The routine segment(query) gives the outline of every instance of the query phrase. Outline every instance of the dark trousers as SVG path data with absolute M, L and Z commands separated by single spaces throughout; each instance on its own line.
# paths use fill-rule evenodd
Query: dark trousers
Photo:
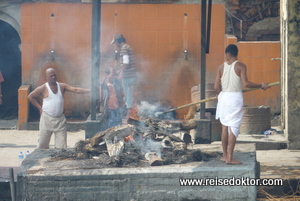
M 115 110 L 113 109 L 107 109 L 107 113 L 108 127 L 109 128 L 119 125 L 123 124 L 122 123 L 122 120 L 121 115 L 120 108 Z

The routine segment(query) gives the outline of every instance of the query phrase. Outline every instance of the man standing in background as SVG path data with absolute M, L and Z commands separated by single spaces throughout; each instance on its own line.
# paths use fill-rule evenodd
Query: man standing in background
M 236 45 L 231 44 L 226 47 L 225 52 L 226 60 L 223 64 L 218 67 L 217 72 L 214 88 L 218 98 L 218 101 L 216 115 L 216 119 L 220 119 L 222 126 L 222 141 L 223 157 L 224 158 L 220 159 L 228 164 L 241 164 L 241 162 L 233 158 L 233 151 L 236 143 L 236 139 L 240 131 L 240 127 L 243 116 L 243 106 L 244 104 L 243 99 L 242 88 L 260 88 L 264 90 L 269 89 L 268 83 L 263 83 L 259 84 L 255 83 L 249 81 L 247 77 L 247 68 L 245 64 L 237 60 L 238 53 L 238 49 Z
M 129 110 L 128 113 L 130 113 L 134 103 L 133 97 L 135 89 L 135 85 L 137 80 L 137 74 L 136 70 L 134 52 L 132 48 L 126 43 L 126 40 L 122 34 L 115 34 L 111 43 L 112 44 L 113 44 L 118 48 L 120 48 L 120 62 L 121 66 L 120 73 L 120 77 L 125 96 L 125 102 L 127 110 Z
M 55 133 L 55 148 L 67 148 L 67 138 L 66 119 L 63 113 L 64 100 L 63 96 L 64 96 L 65 91 L 80 94 L 88 93 L 92 90 L 74 87 L 73 87 L 65 83 L 58 83 L 57 80 L 56 71 L 52 68 L 48 68 L 46 71 L 46 75 L 47 81 L 46 83 L 38 87 L 28 95 L 28 100 L 40 111 L 39 136 L 38 145 L 37 149 L 49 149 L 49 145 L 52 133 Z M 36 100 L 40 97 L 44 99 L 42 105 Z
M 123 93 L 123 89 L 120 82 L 117 79 L 117 75 L 115 69 L 111 68 L 105 71 L 106 75 L 106 77 L 99 89 L 99 91 L 100 99 L 99 97 L 100 111 L 105 115 L 107 122 L 107 128 L 109 128 L 123 124 L 122 123 L 122 117 L 123 113 L 124 105 L 125 104 L 123 99 L 124 95 Z

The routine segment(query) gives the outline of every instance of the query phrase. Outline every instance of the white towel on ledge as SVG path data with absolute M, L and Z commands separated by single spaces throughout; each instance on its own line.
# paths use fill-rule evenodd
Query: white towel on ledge
M 240 126 L 242 121 L 243 113 L 243 96 L 242 92 L 224 92 L 222 91 L 218 96 L 218 101 L 216 113 L 216 119 L 220 119 L 221 124 L 227 126 L 230 132 L 230 128 L 237 139 L 239 132 L 240 134 Z

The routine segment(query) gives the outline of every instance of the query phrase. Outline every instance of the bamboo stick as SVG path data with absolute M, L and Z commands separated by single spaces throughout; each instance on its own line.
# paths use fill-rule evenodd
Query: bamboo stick
M 205 99 L 195 102 L 180 106 L 167 111 L 161 113 L 166 113 L 174 111 L 180 109 L 190 106 L 201 103 L 212 101 L 217 99 L 217 97 L 210 97 L 212 98 Z M 252 91 L 257 90 L 262 88 L 248 88 L 246 89 L 245 89 L 242 91 L 243 93 Z M 268 86 L 271 86 L 269 87 L 279 85 L 280 82 L 278 80 L 277 82 L 269 83 Z

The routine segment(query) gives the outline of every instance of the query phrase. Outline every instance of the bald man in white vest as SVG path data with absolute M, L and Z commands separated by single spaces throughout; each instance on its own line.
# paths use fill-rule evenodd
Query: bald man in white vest
M 65 83 L 61 83 L 57 82 L 56 71 L 52 68 L 48 68 L 46 71 L 46 75 L 47 81 L 46 83 L 38 87 L 28 95 L 28 100 L 40 111 L 39 136 L 38 144 L 37 149 L 49 149 L 49 145 L 51 137 L 54 132 L 55 136 L 55 148 L 67 148 L 67 138 L 66 119 L 63 113 L 64 100 L 63 96 L 65 92 L 70 92 L 79 94 L 90 93 L 91 89 L 85 89 L 81 88 L 73 87 Z M 43 100 L 42 106 L 37 100 L 40 96 Z

